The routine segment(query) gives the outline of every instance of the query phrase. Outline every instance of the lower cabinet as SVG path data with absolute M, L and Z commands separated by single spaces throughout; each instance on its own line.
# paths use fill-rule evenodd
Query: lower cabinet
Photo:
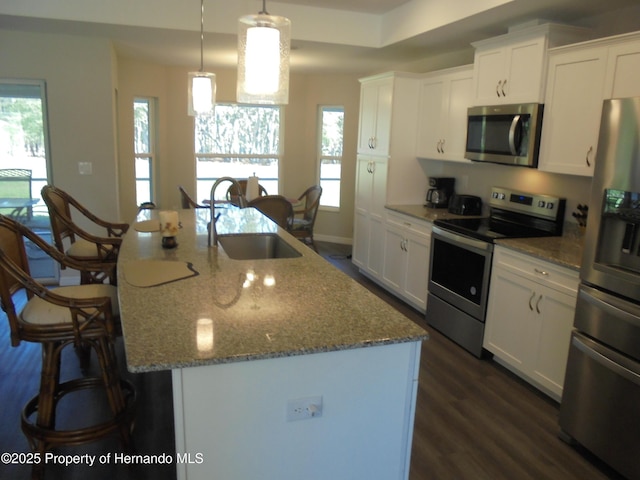
M 556 400 L 561 399 L 579 281 L 578 272 L 499 246 L 495 247 L 490 291 L 483 347 L 493 353 L 496 360 Z
M 394 212 L 389 212 L 386 219 L 384 233 L 384 257 L 382 273 L 382 283 L 392 292 L 422 312 L 426 311 L 431 234 L 431 223 L 405 215 Z

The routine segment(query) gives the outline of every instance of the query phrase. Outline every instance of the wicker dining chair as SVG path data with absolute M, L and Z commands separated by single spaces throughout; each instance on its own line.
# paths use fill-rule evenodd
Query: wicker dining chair
M 272 220 L 281 227 L 287 230 L 291 229 L 293 218 L 293 208 L 291 202 L 283 196 L 279 195 L 267 195 L 265 196 L 257 197 L 248 203 L 248 207 L 253 207 L 257 209 Z
M 308 188 L 297 200 L 303 204 L 302 209 L 294 210 L 294 217 L 291 230 L 291 234 L 313 248 L 317 252 L 313 236 L 313 231 L 322 193 L 322 186 L 315 185 Z
M 182 186 L 177 186 L 181 196 L 181 205 L 183 209 L 200 208 L 210 208 L 206 205 L 202 205 L 197 203 L 187 192 Z
M 130 448 L 135 408 L 135 390 L 130 383 L 120 378 L 114 345 L 116 330 L 115 324 L 119 314 L 117 289 L 114 285 L 101 284 L 68 286 L 51 289 L 45 287 L 30 276 L 25 240 L 32 242 L 60 264 L 80 270 L 105 269 L 104 263 L 79 262 L 62 254 L 26 227 L 6 216 L 0 215 L 0 301 L 9 323 L 12 346 L 17 347 L 22 341 L 42 344 L 41 380 L 38 394 L 26 403 L 21 413 L 21 426 L 33 452 L 43 458 L 46 451 L 60 446 L 84 444 L 117 433 L 125 450 Z M 69 395 L 65 403 L 81 400 L 74 408 L 84 410 L 91 409 L 92 404 L 86 402 L 85 396 L 74 396 L 74 392 L 88 389 L 105 395 L 111 415 L 91 425 L 65 427 L 56 422 L 56 409 L 60 400 Z M 96 353 L 101 374 L 94 377 L 82 377 L 60 382 L 60 371 L 63 350 L 70 346 L 89 349 Z M 20 311 L 13 299 L 19 291 L 24 291 L 27 301 Z M 44 462 L 33 465 L 32 478 L 42 478 Z
M 76 260 L 92 262 L 96 261 L 114 263 L 116 262 L 123 236 L 130 226 L 126 223 L 116 223 L 103 220 L 92 213 L 70 195 L 64 191 L 51 185 L 45 185 L 41 191 L 42 197 L 48 207 L 54 243 L 59 251 Z M 90 233 L 78 225 L 72 218 L 72 212 L 80 214 L 97 228 L 104 232 L 106 236 L 98 236 Z M 81 272 L 81 283 L 101 283 L 105 281 L 104 276 Z M 114 285 L 117 278 L 113 276 L 107 279 Z
M 237 188 L 234 184 L 231 184 L 228 189 L 226 193 L 226 197 L 227 201 L 234 203 L 238 203 L 237 202 L 238 195 Z M 249 180 L 245 179 L 236 180 L 240 186 L 242 190 L 242 195 L 246 197 L 247 185 L 248 181 Z M 259 192 L 259 196 L 264 196 L 268 195 L 267 191 L 260 183 L 258 186 Z

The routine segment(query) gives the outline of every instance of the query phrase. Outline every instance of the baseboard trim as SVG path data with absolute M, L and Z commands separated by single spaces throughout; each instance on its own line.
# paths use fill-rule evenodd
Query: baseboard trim
M 330 235 L 314 234 L 314 240 L 339 244 L 348 245 L 353 245 L 353 238 L 334 236 Z

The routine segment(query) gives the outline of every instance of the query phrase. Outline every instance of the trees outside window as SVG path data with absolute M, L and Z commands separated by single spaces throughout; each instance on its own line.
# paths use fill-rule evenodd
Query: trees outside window
M 147 202 L 154 202 L 154 182 L 155 144 L 155 99 L 151 98 L 135 98 L 133 107 L 134 113 L 134 145 L 135 167 L 136 189 L 136 199 L 137 205 Z
M 269 194 L 278 194 L 278 170 L 281 153 L 281 131 L 280 127 L 282 114 L 280 106 L 263 106 L 228 104 L 216 104 L 213 116 L 195 116 L 195 152 L 198 202 L 208 198 L 211 187 L 217 178 L 228 176 L 239 179 L 244 179 L 255 174 L 259 177 L 260 184 L 265 187 Z M 227 188 L 221 188 L 216 196 L 223 198 Z
M 323 190 L 321 201 L 321 207 L 329 207 L 323 209 L 338 209 L 340 205 L 341 179 L 341 169 L 343 146 L 344 116 L 344 108 L 340 106 L 320 106 L 318 123 L 319 127 L 318 158 L 320 184 Z

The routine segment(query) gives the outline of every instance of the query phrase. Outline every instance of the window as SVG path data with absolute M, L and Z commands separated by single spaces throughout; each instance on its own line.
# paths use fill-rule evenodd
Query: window
M 198 200 L 208 198 L 211 186 L 217 178 L 225 176 L 241 179 L 247 178 L 255 173 L 269 194 L 278 194 L 278 169 L 281 152 L 280 127 L 282 113 L 279 106 L 266 106 L 223 104 L 217 104 L 213 116 L 195 116 L 195 138 L 197 193 Z M 217 197 L 224 198 L 226 190 L 217 193 Z
M 47 209 L 40 195 L 42 187 L 49 182 L 50 166 L 46 106 L 46 90 L 44 81 L 18 80 L 0 80 L 0 196 L 4 200 L 0 212 L 26 225 L 46 241 L 51 243 L 50 223 Z M 32 276 L 45 283 L 56 283 L 58 274 L 56 265 L 50 257 L 30 242 L 26 242 L 26 251 Z
M 340 207 L 341 166 L 343 147 L 344 109 L 342 106 L 321 106 L 319 109 L 319 150 L 318 154 L 319 160 L 319 170 L 320 184 L 323 189 L 321 199 L 321 206 L 331 209 Z
M 49 222 L 47 209 L 39 194 L 43 186 L 48 183 L 49 174 L 48 141 L 47 135 L 45 85 L 42 81 L 0 81 L 0 188 L 2 197 L 20 198 L 31 200 L 32 206 L 13 209 L 14 217 L 33 227 L 48 229 Z M 0 213 L 9 214 L 5 209 L 0 209 Z
M 145 202 L 154 202 L 154 197 L 153 192 L 154 188 L 153 181 L 155 134 L 154 136 L 155 126 L 155 103 L 154 99 L 148 98 L 134 98 L 134 144 L 135 166 L 136 190 L 136 204 L 140 205 Z

